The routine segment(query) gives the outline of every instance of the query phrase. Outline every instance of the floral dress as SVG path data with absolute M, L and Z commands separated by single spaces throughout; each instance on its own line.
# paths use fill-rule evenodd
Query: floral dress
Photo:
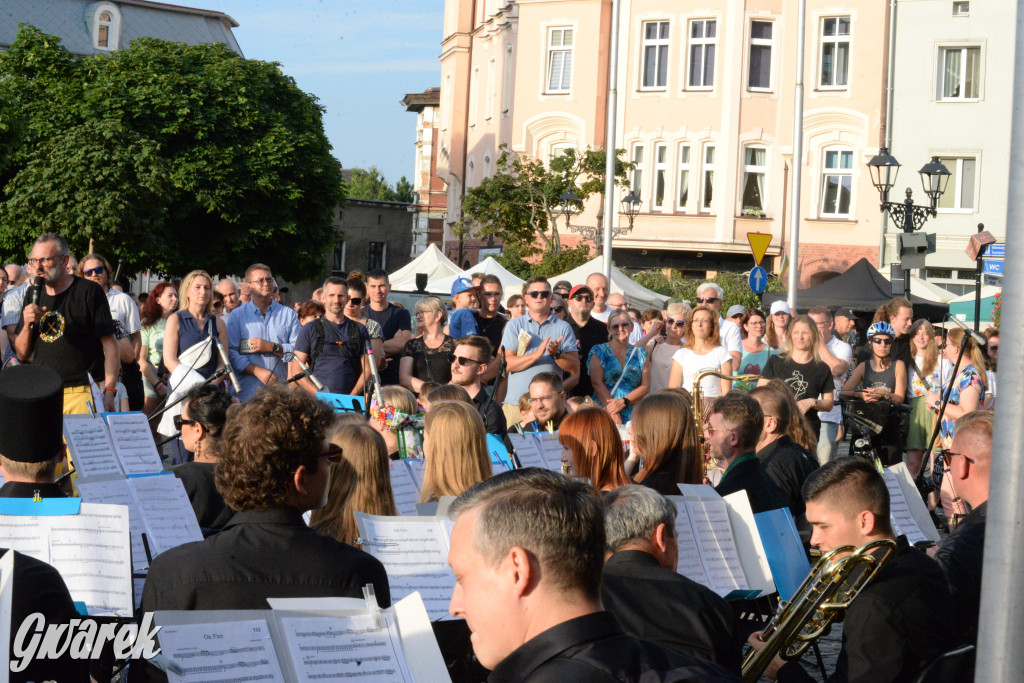
M 972 365 L 967 365 L 944 392 L 943 399 L 948 395 L 948 404 L 953 405 L 959 405 L 962 393 L 972 386 L 978 387 L 979 395 L 979 406 L 983 404 L 986 392 L 984 383 L 980 374 Z M 948 413 L 944 413 L 941 425 L 940 436 L 944 448 L 950 448 L 954 434 L 954 425 L 956 418 L 949 417 Z
M 613 399 L 624 397 L 638 387 L 642 380 L 642 372 L 648 356 L 647 350 L 632 346 L 626 351 L 625 368 L 621 364 L 608 343 L 594 346 L 590 353 L 590 357 L 596 357 L 603 368 L 603 380 L 605 387 L 609 390 Z M 632 406 L 621 409 L 620 414 L 623 423 L 627 422 L 630 418 Z M 600 405 L 600 400 L 595 392 L 593 399 Z

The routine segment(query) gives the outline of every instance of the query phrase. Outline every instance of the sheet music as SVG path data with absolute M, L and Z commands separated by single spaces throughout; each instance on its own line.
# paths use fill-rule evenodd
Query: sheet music
M 424 475 L 425 462 L 421 459 L 405 459 L 404 461 L 408 467 L 418 490 L 422 490 Z
M 520 463 L 523 468 L 530 467 L 537 467 L 549 469 L 548 464 L 541 449 L 538 441 L 530 435 L 520 435 L 510 431 L 509 436 L 518 457 Z M 559 472 L 560 470 L 560 458 L 559 460 Z
M 114 614 L 131 617 L 133 609 L 128 509 L 122 506 L 82 503 L 80 514 L 49 517 L 44 520 L 50 527 L 50 564 L 60 572 L 74 600 L 85 602 L 90 614 Z
M 147 569 L 148 563 L 141 535 L 146 529 L 142 514 L 135 502 L 128 480 L 121 478 L 97 481 L 78 479 L 77 485 L 83 501 L 94 503 L 122 505 L 127 506 L 129 513 L 129 527 L 131 542 L 131 549 L 132 567 L 134 572 L 142 572 Z
M 416 516 L 415 504 L 419 501 L 420 492 L 415 480 L 405 460 L 391 460 L 390 465 L 390 478 L 392 490 L 399 515 L 405 515 Z
M 562 446 L 558 439 L 557 432 L 553 435 L 546 431 L 534 434 L 539 444 L 539 449 L 543 453 L 544 459 L 547 464 L 547 468 L 557 472 L 561 472 L 561 460 Z
M 692 526 L 685 502 L 681 501 L 675 501 L 677 512 L 675 525 L 678 548 L 677 572 L 698 583 L 705 586 L 710 586 L 710 581 L 701 560 L 700 553 L 694 530 Z
M 145 415 L 141 413 L 118 413 L 106 415 L 106 418 L 114 448 L 121 463 L 124 473 L 129 476 L 163 471 L 163 465 L 156 448 L 154 438 Z
M 107 425 L 103 419 L 89 415 L 69 415 L 64 417 L 63 430 L 66 442 L 71 453 L 73 463 L 79 473 L 80 479 L 111 474 L 124 475 L 116 454 L 109 435 Z
M 367 515 L 357 512 L 356 517 L 361 538 L 366 540 L 362 548 L 382 562 L 388 574 L 393 603 L 418 590 L 432 621 L 448 616 L 448 609 L 455 583 L 454 575 L 447 564 L 448 546 L 445 531 L 434 517 L 386 517 Z
M 362 679 L 390 683 L 412 683 L 413 679 L 409 671 L 393 614 L 383 612 L 384 628 L 377 628 L 370 614 L 342 617 L 311 617 L 279 618 L 281 627 L 299 683 L 310 683 L 326 679 Z
M 906 535 L 910 544 L 929 541 L 928 537 L 922 531 L 913 516 L 906 498 L 895 473 L 886 470 L 883 475 L 890 497 L 890 516 L 897 535 Z
M 150 543 L 150 550 L 154 557 L 163 552 L 184 543 L 203 540 L 203 536 L 188 496 L 180 479 L 172 475 L 168 474 L 133 479 L 129 480 L 144 521 Z
M 11 549 L 44 562 L 50 563 L 49 536 L 49 526 L 43 522 L 43 518 L 35 517 L 23 517 L 7 515 L 0 515 L 0 547 Z
M 735 590 L 748 588 L 730 523 L 726 503 L 720 500 L 691 501 L 685 503 L 700 552 L 700 556 L 709 580 L 709 588 L 723 595 Z
M 271 638 L 270 630 L 265 620 L 244 621 L 203 624 L 163 625 L 157 637 L 163 654 L 184 670 L 182 674 L 168 673 L 169 683 L 224 683 L 230 681 L 263 681 L 281 683 L 285 681 Z

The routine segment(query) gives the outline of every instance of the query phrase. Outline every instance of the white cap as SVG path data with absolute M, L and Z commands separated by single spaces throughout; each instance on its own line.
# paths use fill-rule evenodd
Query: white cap
M 787 314 L 791 314 L 791 310 L 787 302 L 782 300 L 780 300 L 773 303 L 770 308 L 770 316 L 780 312 L 783 312 Z

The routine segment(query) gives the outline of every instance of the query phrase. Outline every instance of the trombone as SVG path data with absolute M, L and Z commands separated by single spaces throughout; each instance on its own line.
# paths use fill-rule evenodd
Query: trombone
M 848 609 L 851 603 L 895 554 L 896 542 L 889 539 L 880 539 L 858 547 L 845 545 L 823 555 L 789 601 L 783 602 L 759 638 L 767 644 L 760 650 L 752 650 L 742 662 L 742 678 L 747 683 L 753 683 L 759 679 L 776 654 L 787 660 L 799 658 L 815 640 L 826 633 L 835 619 Z
M 706 405 L 701 385 L 702 380 L 706 377 L 713 376 L 722 379 L 745 382 L 755 382 L 760 379 L 760 375 L 752 374 L 730 375 L 712 368 L 701 369 L 696 373 L 691 393 L 692 399 L 691 403 L 695 429 L 697 428 L 700 452 L 704 459 L 704 479 L 707 480 L 709 465 L 709 458 L 704 431 Z

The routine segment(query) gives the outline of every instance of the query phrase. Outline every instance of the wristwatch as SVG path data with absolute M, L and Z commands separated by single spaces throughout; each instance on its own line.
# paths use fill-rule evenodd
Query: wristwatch
M 624 406 L 624 407 L 628 408 L 631 406 L 631 402 L 629 398 L 627 397 L 623 397 L 622 399 Z
M 280 355 L 282 352 L 282 347 L 277 343 L 273 343 L 272 353 L 276 355 Z
M 563 354 L 560 348 L 559 347 L 552 355 L 553 359 L 557 360 L 561 358 Z

